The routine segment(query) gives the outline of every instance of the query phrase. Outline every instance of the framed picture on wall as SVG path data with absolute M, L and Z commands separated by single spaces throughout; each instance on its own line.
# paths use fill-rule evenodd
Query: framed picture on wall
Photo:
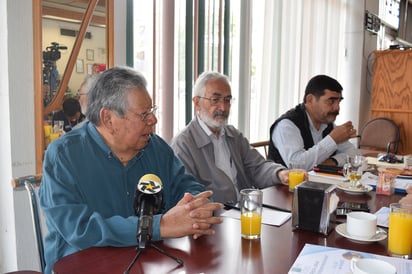
M 77 59 L 76 64 L 76 72 L 79 73 L 84 73 L 84 64 L 83 59 Z
M 93 68 L 93 64 L 89 63 L 87 65 L 87 74 L 89 75 L 93 73 L 92 68 Z
M 94 59 L 94 50 L 92 49 L 86 49 L 86 59 L 90 61 L 93 61 Z

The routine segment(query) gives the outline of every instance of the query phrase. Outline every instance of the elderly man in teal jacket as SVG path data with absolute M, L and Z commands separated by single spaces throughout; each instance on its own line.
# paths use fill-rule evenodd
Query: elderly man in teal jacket
M 208 198 L 213 194 L 191 176 L 185 173 L 183 165 L 175 156 L 172 150 L 160 137 L 152 132 L 157 121 L 151 99 L 146 89 L 146 81 L 142 75 L 128 68 L 112 68 L 102 73 L 97 81 L 89 92 L 88 108 L 87 115 L 89 122 L 59 138 L 50 144 L 45 155 L 42 181 L 39 192 L 41 206 L 45 215 L 48 231 L 45 245 L 46 269 L 45 273 L 51 273 L 53 264 L 61 257 L 92 246 L 137 246 L 136 233 L 139 221 L 135 213 L 134 201 L 137 183 L 145 174 L 153 174 L 159 177 L 162 183 L 163 203 L 153 217 L 153 228 L 151 236 L 154 241 L 166 238 L 192 235 L 195 239 L 202 235 L 210 235 L 214 233 L 211 225 L 221 223 L 222 219 L 213 215 L 213 211 L 222 208 L 222 204 L 211 202 Z

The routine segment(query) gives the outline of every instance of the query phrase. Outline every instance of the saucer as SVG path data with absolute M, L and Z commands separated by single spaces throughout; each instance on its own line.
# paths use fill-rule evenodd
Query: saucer
M 357 188 L 355 187 L 351 187 L 349 183 L 346 182 L 337 184 L 337 188 L 338 188 L 349 194 L 359 195 L 362 194 L 369 192 L 374 189 L 373 188 L 373 187 L 369 185 L 363 184 L 362 187 Z
M 378 227 L 375 235 L 369 238 L 362 237 L 349 235 L 346 229 L 346 223 L 344 223 L 337 225 L 335 228 L 336 232 L 340 235 L 351 240 L 357 241 L 360 242 L 374 242 L 384 240 L 387 236 L 387 235 L 386 231 Z

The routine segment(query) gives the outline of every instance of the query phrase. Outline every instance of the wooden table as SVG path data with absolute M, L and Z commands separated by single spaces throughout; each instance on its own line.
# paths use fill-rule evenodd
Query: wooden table
M 327 237 L 317 233 L 302 230 L 292 231 L 290 220 L 280 227 L 262 225 L 261 240 L 243 240 L 240 235 L 240 223 L 238 219 L 225 218 L 223 224 L 215 226 L 216 235 L 205 237 L 195 240 L 189 237 L 185 237 L 177 239 L 169 239 L 159 242 L 153 242 L 159 247 L 184 261 L 184 265 L 180 266 L 173 260 L 159 253 L 152 248 L 145 248 L 129 273 L 263 273 L 286 274 L 306 242 L 307 243 L 355 250 L 383 255 L 387 255 L 387 239 L 378 242 L 368 243 L 358 243 L 342 237 L 333 230 Z M 93 247 L 59 259 L 54 266 L 54 270 L 57 274 L 70 273 L 122 273 L 126 270 L 136 253 L 136 249 L 132 247 Z M 372 212 L 399 200 L 402 195 L 385 196 L 377 195 L 373 192 L 361 195 L 352 195 L 336 190 L 340 200 L 358 202 L 367 201 Z M 264 203 L 270 204 L 285 208 L 291 209 L 292 201 L 292 195 L 285 186 L 270 187 L 264 190 Z

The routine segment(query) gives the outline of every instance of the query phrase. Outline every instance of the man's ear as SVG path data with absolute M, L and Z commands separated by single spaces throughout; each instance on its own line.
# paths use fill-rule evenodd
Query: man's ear
M 197 96 L 196 96 L 192 98 L 193 103 L 195 108 L 195 112 L 200 111 L 200 98 Z
M 315 98 L 313 94 L 307 94 L 306 97 L 306 103 L 312 103 L 314 99 Z
M 113 128 L 112 127 L 112 123 L 113 115 L 114 115 L 113 111 L 105 108 L 102 108 L 100 111 L 100 117 L 101 125 L 109 129 Z

